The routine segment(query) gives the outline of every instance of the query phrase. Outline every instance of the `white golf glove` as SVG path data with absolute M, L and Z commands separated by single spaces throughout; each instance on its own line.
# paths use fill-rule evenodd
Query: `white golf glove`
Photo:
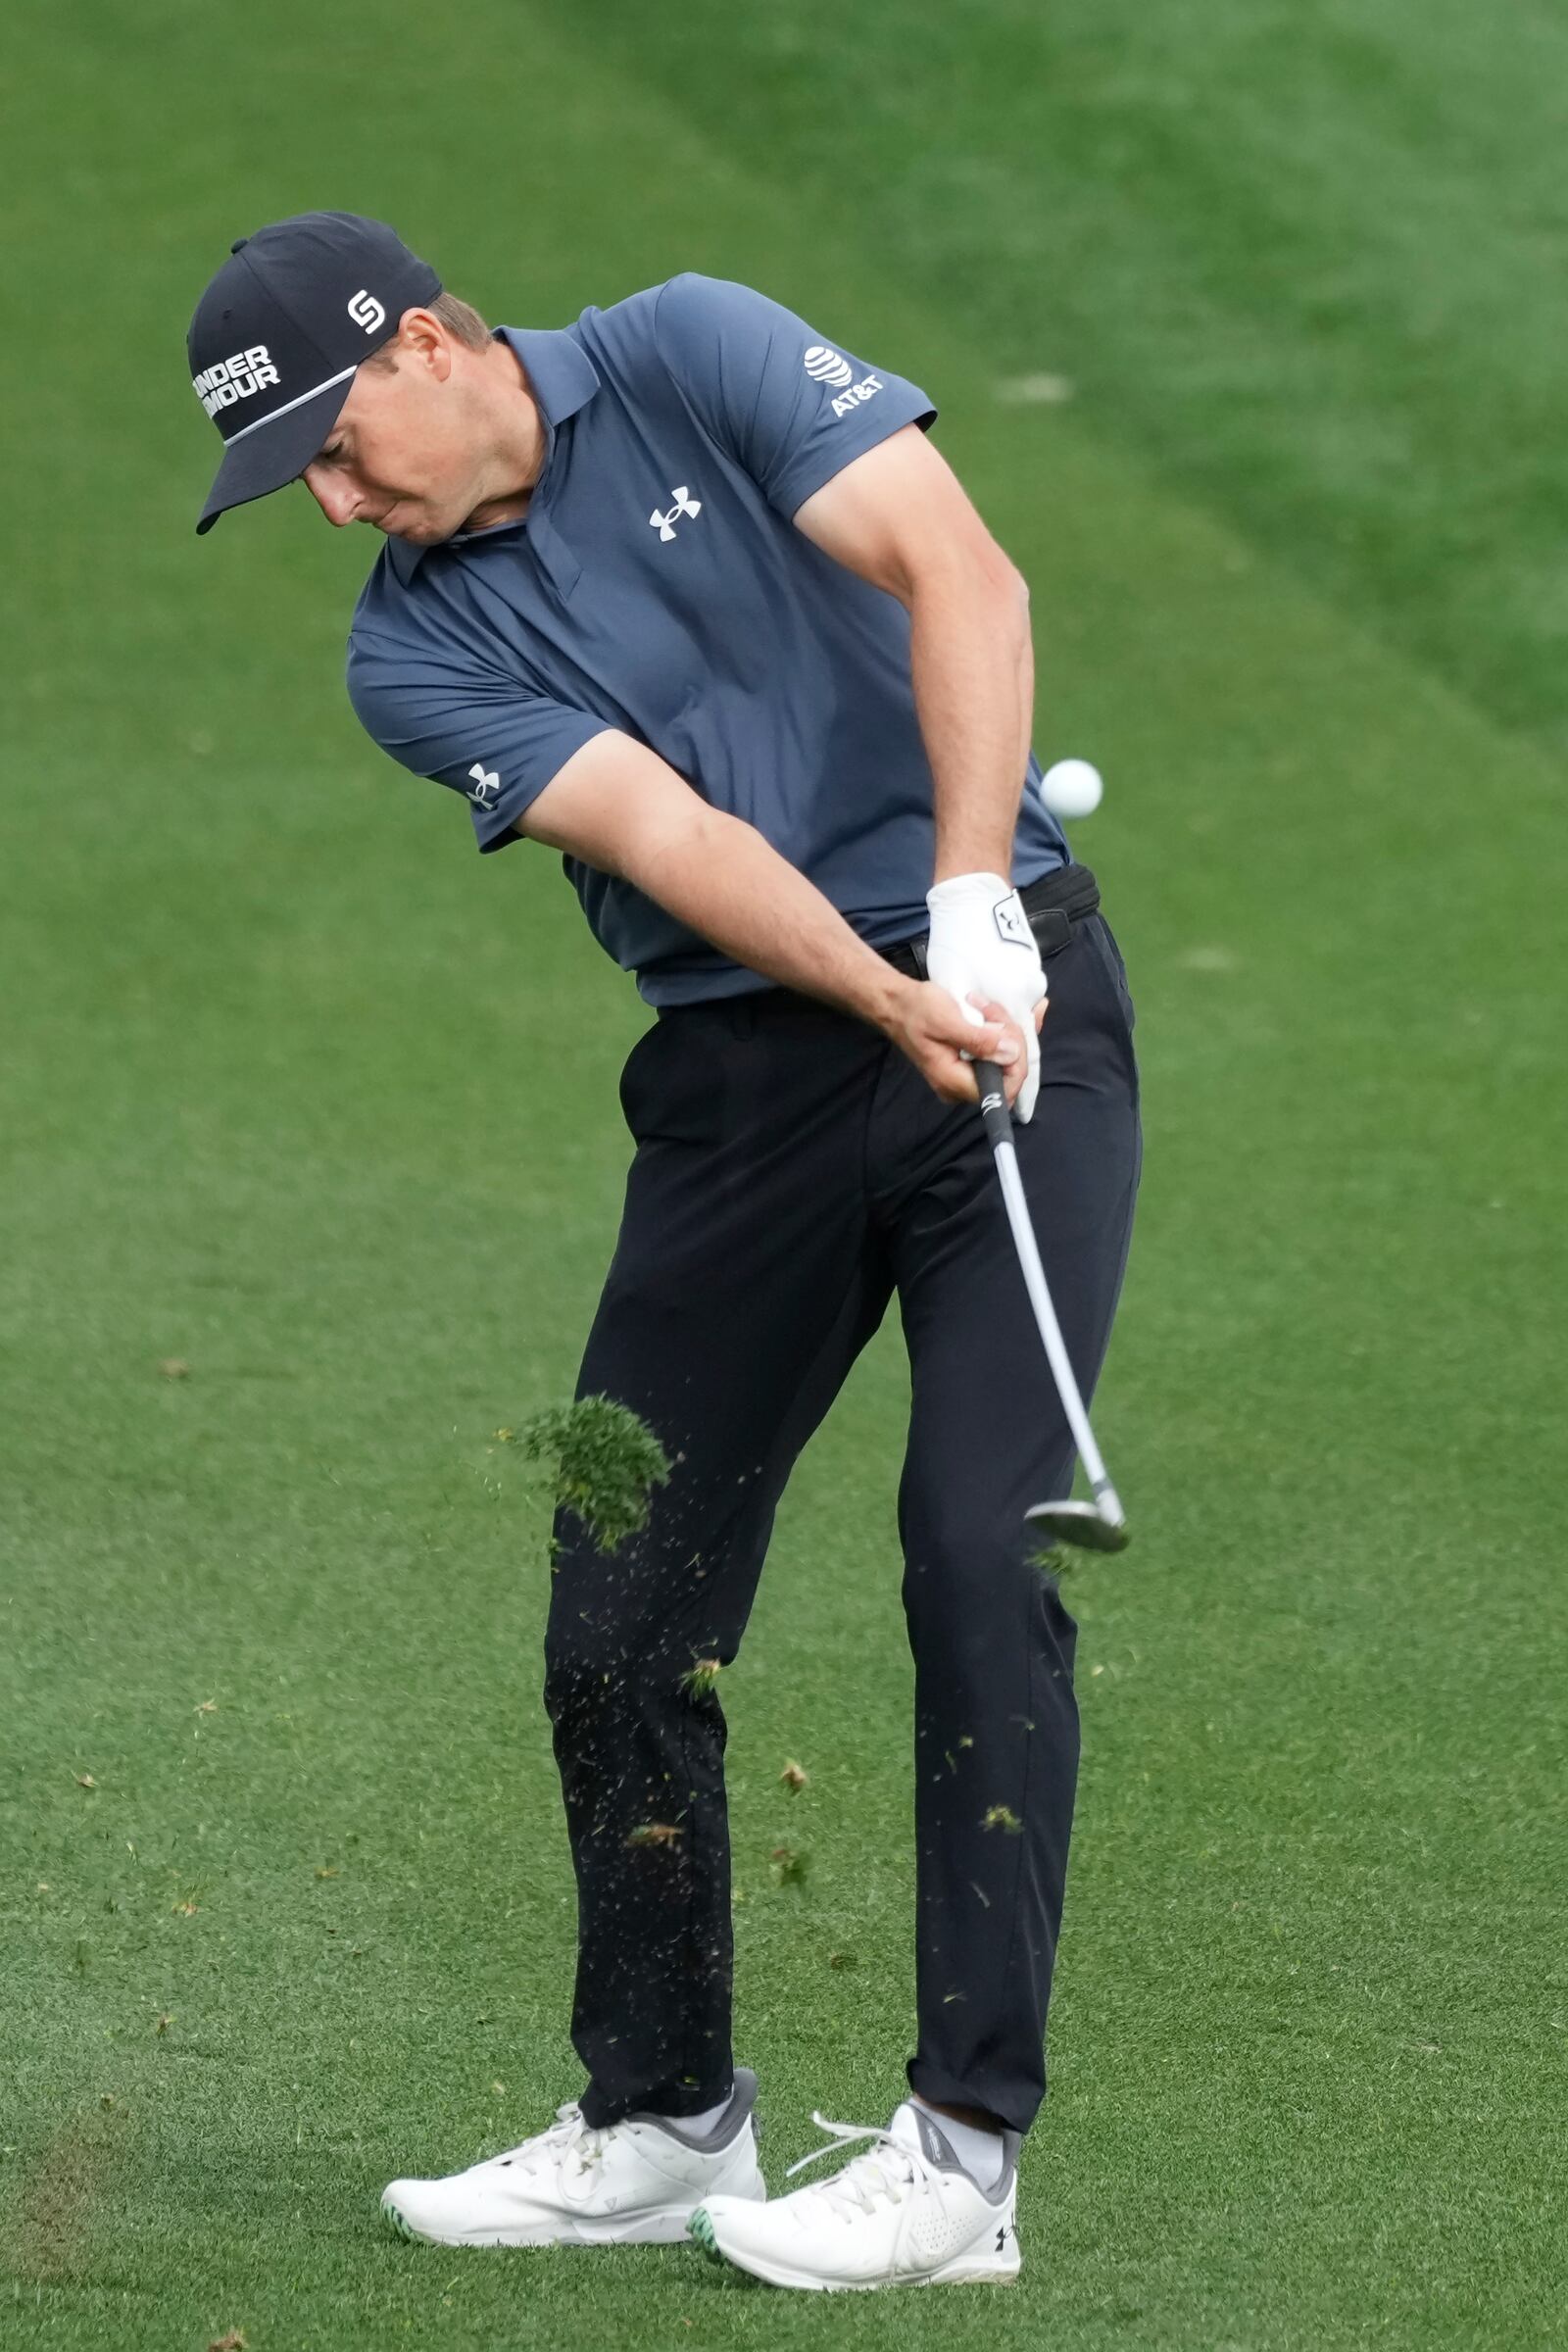
M 1031 1121 L 1038 1093 L 1040 1057 L 1034 1011 L 1049 990 L 1037 943 L 1015 889 L 999 874 L 984 872 L 947 878 L 926 894 L 931 925 L 926 953 L 928 977 L 953 995 L 965 1018 L 974 1026 L 985 1026 L 985 1015 L 966 1000 L 973 991 L 986 1002 L 999 1001 L 1024 1033 L 1028 1069 L 1013 1109 L 1020 1123 Z

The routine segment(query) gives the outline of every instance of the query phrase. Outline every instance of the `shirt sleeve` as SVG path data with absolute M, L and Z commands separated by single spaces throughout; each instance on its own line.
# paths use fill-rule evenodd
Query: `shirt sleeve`
M 347 674 L 348 693 L 356 713 L 371 738 L 403 765 L 461 794 L 468 805 L 478 848 L 485 854 L 518 839 L 512 827 L 575 752 L 600 732 L 610 731 L 610 722 L 530 691 L 513 678 L 400 646 L 357 629 L 350 638 Z
M 770 503 L 786 518 L 850 462 L 912 421 L 928 430 L 938 412 L 917 385 L 829 341 L 789 310 L 745 285 L 685 272 L 661 289 L 655 312 L 655 342 L 662 361 L 706 430 L 760 485 Z

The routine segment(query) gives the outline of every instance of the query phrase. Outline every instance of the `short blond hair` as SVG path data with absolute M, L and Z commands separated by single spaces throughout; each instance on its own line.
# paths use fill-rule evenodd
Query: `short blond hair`
M 470 349 L 482 350 L 491 339 L 491 329 L 474 307 L 450 292 L 442 291 L 426 308 L 447 329 L 456 341 Z M 397 364 L 393 346 L 396 335 L 360 365 L 381 372 L 394 370 Z

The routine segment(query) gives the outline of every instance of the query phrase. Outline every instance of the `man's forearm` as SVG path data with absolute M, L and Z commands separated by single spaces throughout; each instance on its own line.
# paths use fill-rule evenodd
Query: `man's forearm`
M 779 983 L 826 1001 L 883 1029 L 900 990 L 909 984 L 858 937 L 830 902 L 753 826 L 724 812 L 704 808 L 690 827 L 663 844 L 627 876 L 644 893 L 740 963 Z
M 1033 709 L 1033 662 L 1026 587 L 1017 572 L 939 567 L 916 581 L 910 598 L 912 681 L 918 718 L 935 784 L 936 840 L 933 881 L 981 870 L 1010 876 L 1013 836 L 1029 758 Z

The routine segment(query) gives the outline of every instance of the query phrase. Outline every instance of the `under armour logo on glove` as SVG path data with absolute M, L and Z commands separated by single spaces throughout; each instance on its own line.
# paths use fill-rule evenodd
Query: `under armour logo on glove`
M 1034 936 L 1016 890 L 995 906 L 994 917 L 999 934 L 1005 940 L 1020 946 L 1033 949 L 1035 945 Z

